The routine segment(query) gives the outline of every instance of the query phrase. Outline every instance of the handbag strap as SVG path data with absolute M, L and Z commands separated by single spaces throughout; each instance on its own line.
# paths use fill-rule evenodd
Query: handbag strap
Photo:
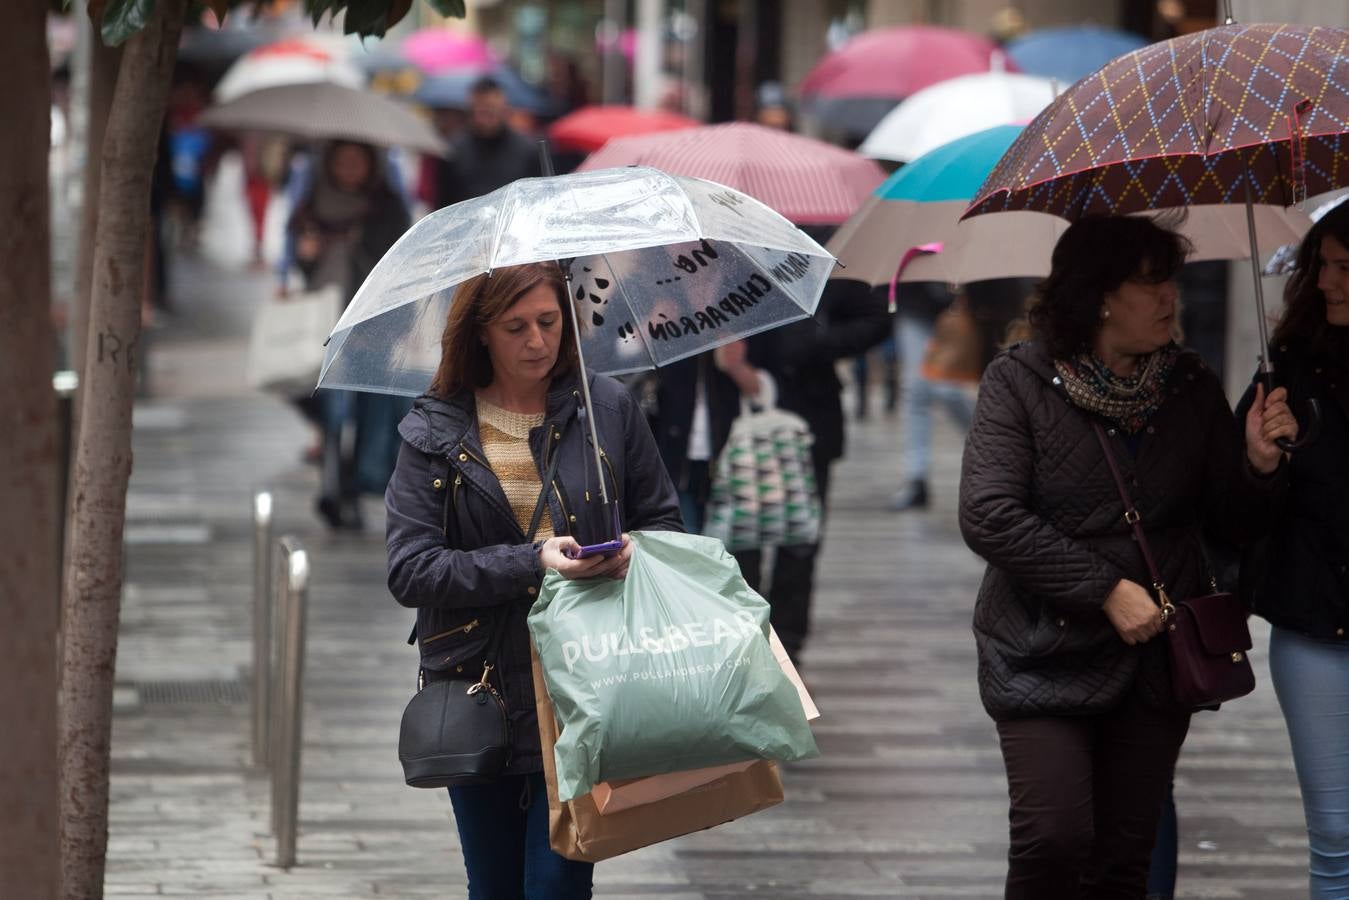
M 1127 490 L 1115 456 L 1104 430 L 1099 422 L 1093 421 L 1092 426 L 1103 452 L 1118 492 L 1125 508 L 1124 520 L 1132 527 L 1136 542 L 1142 555 L 1154 588 L 1157 593 L 1159 605 L 1162 609 L 1163 621 L 1170 617 L 1174 610 L 1150 549 L 1145 532 L 1141 524 L 1141 516 Z
M 547 500 L 548 490 L 554 479 L 558 468 L 561 454 L 560 448 L 555 450 L 553 456 L 541 485 L 540 492 L 526 537 L 526 543 L 532 544 L 541 521 L 543 510 Z M 479 683 L 486 687 L 488 675 L 494 667 L 491 661 L 498 658 L 506 629 L 504 625 L 510 614 L 509 608 L 500 622 L 493 626 L 492 633 L 486 648 L 487 656 L 484 661 L 484 670 Z M 425 685 L 425 676 L 424 669 L 419 668 L 418 683 L 419 690 Z M 416 629 L 414 624 L 411 641 L 415 641 Z

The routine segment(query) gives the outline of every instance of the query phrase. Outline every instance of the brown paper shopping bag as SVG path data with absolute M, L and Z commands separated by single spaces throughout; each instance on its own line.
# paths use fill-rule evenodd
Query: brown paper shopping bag
M 745 769 L 725 775 L 680 794 L 605 815 L 600 813 L 592 793 L 565 803 L 559 802 L 553 749 L 559 732 L 537 653 L 532 651 L 533 673 L 543 761 L 548 794 L 550 843 L 554 851 L 569 859 L 596 862 L 669 839 L 729 822 L 782 802 L 784 795 L 776 764 L 769 761 L 755 761 Z

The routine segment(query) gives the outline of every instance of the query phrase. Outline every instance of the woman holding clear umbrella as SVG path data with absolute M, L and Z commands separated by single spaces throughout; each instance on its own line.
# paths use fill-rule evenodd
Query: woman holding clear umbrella
M 1304 805 L 1309 840 L 1311 896 L 1316 900 L 1349 897 L 1349 638 L 1349 458 L 1349 205 L 1341 205 L 1328 212 L 1303 239 L 1285 295 L 1285 307 L 1269 348 L 1277 379 L 1297 401 L 1319 398 L 1322 412 L 1319 437 L 1291 455 L 1288 465 L 1289 492 L 1276 512 L 1267 543 L 1247 560 L 1259 564 L 1242 569 L 1243 590 L 1251 590 L 1254 610 L 1272 624 L 1269 654 L 1271 676 L 1286 721 Z M 1251 406 L 1259 389 L 1254 385 L 1239 408 Z
M 1182 599 L 1208 592 L 1209 574 L 1199 543 L 1205 528 L 1241 545 L 1258 535 L 1283 484 L 1276 438 L 1297 431 L 1282 392 L 1258 392 L 1244 422 L 1245 444 L 1217 379 L 1195 354 L 1172 343 L 1177 297 L 1174 278 L 1189 250 L 1184 239 L 1143 217 L 1084 217 L 1063 233 L 1029 316 L 1033 338 L 997 357 L 986 370 L 965 451 L 960 492 L 960 525 L 967 544 L 989 562 L 974 614 L 981 700 L 997 726 L 1012 799 L 1007 898 L 1141 898 L 1162 800 L 1191 715 L 1174 701 L 1160 606 L 1145 586 L 1151 581 L 1104 453 L 1110 452 L 1120 468 L 1165 583 Z
M 599 500 L 593 450 L 589 447 L 572 319 L 566 313 L 568 290 L 559 265 L 546 261 L 502 268 L 465 280 L 456 290 L 442 338 L 440 364 L 431 387 L 398 428 L 404 442 L 386 494 L 389 588 L 400 604 L 416 609 L 421 666 L 427 681 L 477 674 L 486 657 L 510 718 L 511 757 L 504 774 L 492 782 L 449 788 L 467 872 L 470 900 L 571 900 L 591 897 L 592 864 L 564 859 L 550 848 L 548 802 L 541 755 L 526 617 L 547 569 L 569 578 L 624 578 L 632 551 L 625 535 L 621 551 L 572 559 L 581 545 L 609 541 L 613 521 Z M 590 393 L 608 491 L 627 529 L 683 530 L 675 493 L 635 399 L 618 381 L 590 375 Z

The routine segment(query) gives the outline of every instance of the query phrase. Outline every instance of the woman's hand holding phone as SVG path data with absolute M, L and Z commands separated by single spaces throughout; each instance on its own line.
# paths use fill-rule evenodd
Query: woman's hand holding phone
M 544 542 L 539 552 L 541 562 L 545 568 L 554 569 L 568 579 L 607 577 L 618 579 L 625 577 L 632 552 L 632 544 L 625 533 L 621 539 L 621 547 L 613 551 L 581 555 L 582 546 L 571 536 L 554 537 Z

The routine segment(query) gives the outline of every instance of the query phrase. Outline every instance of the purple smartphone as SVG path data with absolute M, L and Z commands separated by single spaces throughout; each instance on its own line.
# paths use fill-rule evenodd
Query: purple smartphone
M 624 542 L 620 539 L 597 544 L 580 546 L 580 549 L 563 551 L 566 556 L 573 559 L 585 558 L 596 555 L 602 555 L 606 557 L 611 557 L 621 551 Z
M 623 544 L 617 506 L 614 503 L 612 514 L 614 533 L 620 536 L 606 542 L 589 545 L 584 545 L 573 551 L 563 551 L 566 556 L 573 559 L 585 558 L 596 555 L 602 555 L 606 557 L 611 557 L 622 550 Z

